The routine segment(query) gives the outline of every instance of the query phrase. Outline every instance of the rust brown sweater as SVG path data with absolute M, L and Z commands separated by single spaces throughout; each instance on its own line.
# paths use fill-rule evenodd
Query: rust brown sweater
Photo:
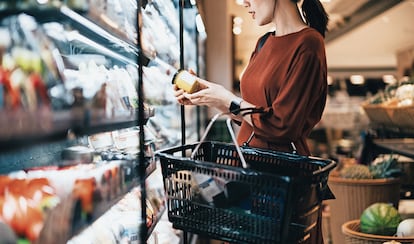
M 249 145 L 253 147 L 263 148 L 281 151 L 292 152 L 290 141 L 294 143 L 299 154 L 304 155 L 310 154 L 306 141 L 307 137 L 315 125 L 319 122 L 326 103 L 327 91 L 327 70 L 324 41 L 321 35 L 312 28 L 305 28 L 298 32 L 278 37 L 271 34 L 258 53 L 254 51 L 249 63 L 241 79 L 241 93 L 244 100 L 264 109 L 264 114 L 252 114 L 253 128 L 246 122 L 242 123 L 237 141 L 241 144 L 246 141 L 254 129 L 254 136 Z

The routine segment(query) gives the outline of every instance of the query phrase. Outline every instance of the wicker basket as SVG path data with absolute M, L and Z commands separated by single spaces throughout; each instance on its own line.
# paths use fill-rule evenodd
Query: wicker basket
M 377 235 L 367 234 L 360 232 L 360 220 L 350 220 L 352 221 L 345 222 L 342 226 L 342 231 L 345 235 L 345 243 L 348 244 L 382 244 L 385 242 L 389 242 L 393 241 L 393 240 L 402 244 L 410 244 L 414 243 L 414 237 L 403 237 L 383 236 Z
M 385 107 L 385 109 L 391 119 L 392 123 L 397 127 L 402 128 L 406 128 L 413 129 L 414 127 L 414 106 L 391 106 L 389 107 Z
M 414 106 L 398 106 L 396 99 L 383 104 L 371 104 L 366 102 L 361 105 L 365 112 L 371 123 L 384 126 L 390 126 L 398 128 L 407 129 L 414 129 Z
M 367 116 L 371 122 L 371 123 L 381 125 L 388 126 L 392 126 L 395 124 L 394 123 L 391 118 L 390 115 L 389 111 L 387 111 L 386 106 L 382 104 L 373 104 L 366 103 L 362 104 L 362 106 Z
M 354 179 L 343 179 L 345 178 L 331 176 L 328 181 L 328 185 L 336 197 L 336 199 L 327 201 L 331 211 L 331 217 L 330 222 L 332 239 L 334 244 L 344 244 L 344 239 L 345 237 L 341 230 L 341 226 L 347 221 L 359 218 L 364 209 L 376 202 L 387 202 L 392 203 L 394 207 L 398 208 L 398 204 L 400 199 L 400 178 L 378 179 L 362 179 L 358 180 Z

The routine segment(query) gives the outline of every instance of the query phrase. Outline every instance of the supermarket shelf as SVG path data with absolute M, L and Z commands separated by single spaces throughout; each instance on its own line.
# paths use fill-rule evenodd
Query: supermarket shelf
M 133 111 L 125 115 L 125 113 L 113 116 L 107 116 L 103 110 L 83 110 L 81 120 L 76 123 L 76 128 L 74 128 L 74 132 L 81 135 L 88 134 L 86 135 L 95 134 L 101 132 L 111 131 L 119 129 L 131 127 L 139 125 L 140 120 L 144 126 L 150 117 L 154 116 L 154 108 L 149 108 L 144 110 L 144 117 L 142 120 L 138 118 L 138 111 Z
M 97 220 L 121 200 L 133 189 L 140 186 L 140 181 L 134 170 L 135 167 L 133 163 L 124 164 L 122 169 L 125 175 L 125 181 L 121 183 L 122 185 L 116 187 L 116 191 L 115 192 L 113 186 L 108 185 L 110 192 L 112 192 L 112 196 L 108 200 L 97 196 L 95 191 L 93 197 L 95 198 L 94 203 L 93 212 L 85 215 L 82 211 L 81 202 L 70 195 L 49 212 L 46 219 L 39 238 L 40 241 L 46 243 L 65 243 L 75 236 L 79 235 L 88 228 Z M 146 178 L 154 172 L 155 162 L 149 161 L 146 173 Z M 101 186 L 98 191 L 102 192 L 104 190 L 105 186 Z M 55 224 L 59 222 L 59 226 Z
M 77 111 L 72 110 L 53 112 L 49 110 L 33 111 L 20 110 L 18 111 L 2 111 L 0 119 L 0 151 L 6 151 L 24 147 L 44 142 L 49 142 L 63 140 L 68 136 L 68 133 L 74 133 L 80 135 L 89 135 L 101 132 L 111 131 L 119 129 L 131 127 L 139 125 L 137 116 L 137 112 L 132 112 L 128 115 L 124 114 L 110 117 L 106 116 L 103 110 L 88 110 L 82 109 Z M 150 117 L 154 116 L 154 111 L 151 107 L 145 110 L 143 122 L 144 125 Z
M 414 138 L 404 138 L 400 139 L 374 139 L 373 141 L 376 146 L 383 150 L 394 153 L 397 153 L 407 157 L 414 158 Z
M 94 231 L 96 227 L 103 224 L 106 225 L 107 221 L 118 211 L 127 213 L 130 217 L 135 215 L 139 217 L 139 212 L 137 208 L 139 204 L 135 203 L 140 201 L 139 196 L 135 193 L 139 191 L 141 187 L 139 179 L 135 178 L 126 191 L 119 195 L 115 198 L 95 208 L 94 217 L 87 222 L 80 222 L 78 228 L 73 230 L 72 235 L 69 235 L 71 241 L 76 240 L 72 243 L 82 243 L 82 236 L 90 234 L 92 233 L 92 238 L 98 238 L 95 235 L 105 234 Z M 159 208 L 156 209 L 156 216 L 152 216 L 152 218 L 147 220 L 148 233 L 151 233 L 160 219 L 165 210 L 165 199 L 163 197 L 158 199 L 161 204 Z M 154 174 L 156 167 L 155 161 L 151 161 L 146 170 L 147 180 Z M 137 197 L 135 200 L 131 201 L 131 196 Z M 137 231 L 139 225 L 137 222 Z M 111 233 L 115 235 L 120 233 Z M 133 235 L 135 233 L 128 233 Z M 108 232 L 108 229 L 104 230 Z
M 149 228 L 148 227 L 147 235 L 147 239 L 151 236 L 154 230 L 157 225 L 157 224 L 161 219 L 163 215 L 166 211 L 167 208 L 165 204 L 164 203 L 155 217 L 154 219 L 153 217 L 153 222 Z
M 136 176 L 129 177 L 132 179 L 127 184 L 123 191 L 111 200 L 104 202 L 96 206 L 93 215 L 89 221 L 84 223 L 80 222 L 78 224 L 77 228 L 74 228 L 72 233 L 71 236 L 78 234 L 92 223 L 95 221 L 104 214 L 111 208 L 119 202 L 120 200 L 124 198 L 126 194 L 136 187 L 140 186 L 139 181 L 140 183 L 139 176 L 134 175 Z M 156 169 L 156 165 L 155 161 L 148 161 L 151 162 L 147 164 L 146 171 L 146 177 L 150 176 L 155 170 Z M 156 225 L 156 222 L 154 222 L 153 225 Z M 151 226 L 152 229 L 155 226 Z M 159 216 L 157 215 L 156 220 Z
M 374 139 L 372 143 L 376 146 L 375 150 L 377 154 L 382 153 L 395 153 L 407 157 L 414 159 L 414 138 L 396 138 L 394 139 Z M 400 191 L 401 199 L 414 199 L 414 185 L 405 185 L 403 184 Z
M 126 38 L 126 34 L 111 32 L 106 31 L 111 28 L 102 24 L 96 24 L 96 21 L 89 17 L 87 11 L 75 11 L 64 5 L 61 6 L 56 8 L 51 7 L 45 8 L 13 9 L 1 10 L 0 13 L 1 19 L 13 15 L 21 14 L 23 13 L 34 17 L 37 21 L 45 23 L 58 20 L 61 22 L 68 22 L 75 29 L 103 47 L 111 47 L 112 53 L 117 54 L 114 58 L 118 59 L 120 58 L 128 63 L 135 64 L 138 51 L 135 45 L 131 41 Z

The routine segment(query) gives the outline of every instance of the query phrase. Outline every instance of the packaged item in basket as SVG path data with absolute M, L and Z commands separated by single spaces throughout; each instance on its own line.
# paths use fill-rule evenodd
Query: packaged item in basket
M 223 194 L 223 190 L 217 183 L 213 177 L 203 174 L 192 172 L 191 175 L 194 182 L 195 190 L 195 192 L 198 192 L 202 199 L 206 202 L 210 204 L 214 204 L 214 198 L 217 198 L 218 196 Z
M 225 184 L 225 193 L 227 202 L 226 202 L 228 207 L 233 207 L 239 208 L 242 210 L 248 211 L 252 209 L 251 202 L 252 204 L 252 199 L 250 185 L 244 182 L 236 181 L 231 181 Z
M 194 182 L 196 195 L 201 197 L 201 201 L 220 208 L 233 208 L 239 209 L 244 212 L 251 210 L 251 190 L 249 185 L 245 183 L 238 181 L 229 181 L 225 179 L 215 176 L 211 176 L 203 174 L 197 173 L 192 172 L 191 175 Z

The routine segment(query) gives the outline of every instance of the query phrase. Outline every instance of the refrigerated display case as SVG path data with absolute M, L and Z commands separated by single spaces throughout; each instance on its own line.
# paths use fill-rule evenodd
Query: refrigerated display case
M 164 196 L 160 188 L 151 188 L 154 182 L 163 180 L 152 176 L 158 169 L 152 153 L 157 149 L 178 144 L 181 137 L 176 112 L 180 109 L 169 87 L 172 75 L 180 68 L 190 66 L 179 64 L 181 52 L 178 39 L 185 37 L 189 48 L 194 48 L 194 39 L 185 28 L 180 30 L 177 3 L 169 0 L 139 1 L 113 1 L 92 0 L 88 1 L 9 1 L 0 3 L 1 28 L 0 49 L 1 53 L 0 112 L 0 204 L 3 211 L 0 220 L 12 228 L 16 238 L 37 243 L 77 243 L 106 237 L 116 243 L 124 240 L 144 242 L 151 234 L 164 209 Z M 102 219 L 115 223 L 112 229 L 102 225 Z M 195 63 L 194 52 L 189 53 L 185 60 Z M 191 117 L 188 128 L 193 128 L 196 124 Z M 128 221 L 123 223 L 121 216 L 129 215 Z M 104 235 L 96 235 L 96 228 Z M 186 135 L 195 135 L 191 131 Z

